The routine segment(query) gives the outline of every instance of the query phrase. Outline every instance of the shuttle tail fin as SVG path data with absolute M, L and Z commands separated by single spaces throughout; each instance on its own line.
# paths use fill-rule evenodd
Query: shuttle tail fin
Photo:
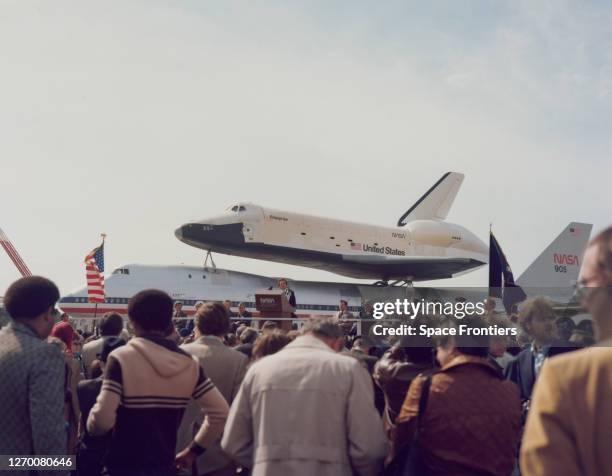
M 521 275 L 517 280 L 517 284 L 526 289 L 550 288 L 567 289 L 573 287 L 577 282 L 584 253 L 586 249 L 592 228 L 591 224 L 573 222 L 568 224 L 565 228 Z
M 453 172 L 447 172 L 408 210 L 402 215 L 398 221 L 397 226 L 401 227 L 414 220 L 425 219 L 445 219 L 455 199 L 464 178 L 464 174 Z

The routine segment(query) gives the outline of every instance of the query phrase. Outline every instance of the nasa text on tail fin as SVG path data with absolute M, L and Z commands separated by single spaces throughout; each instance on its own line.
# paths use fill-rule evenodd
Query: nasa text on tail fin
M 577 281 L 584 253 L 589 240 L 592 228 L 591 224 L 571 222 L 564 229 L 518 278 L 517 283 L 529 293 L 529 290 L 546 288 L 569 289 L 573 287 Z
M 447 172 L 408 210 L 402 215 L 398 221 L 397 226 L 401 227 L 411 221 L 425 219 L 435 219 L 444 220 L 446 217 L 455 199 L 464 178 L 464 174 L 453 172 Z

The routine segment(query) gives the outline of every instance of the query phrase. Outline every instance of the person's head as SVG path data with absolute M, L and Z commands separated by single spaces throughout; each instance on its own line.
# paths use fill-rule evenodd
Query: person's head
M 565 342 L 569 341 L 570 338 L 575 327 L 575 323 L 571 318 L 567 317 L 560 317 L 555 322 L 557 334 L 560 339 Z
M 278 287 L 282 290 L 284 290 L 288 288 L 288 283 L 286 279 L 284 278 L 282 278 L 278 280 Z
M 238 338 L 240 338 L 241 334 L 249 327 L 245 324 L 240 324 L 236 329 L 235 333 Z
M 50 336 L 60 339 L 64 344 L 66 348 L 68 353 L 72 353 L 72 346 L 74 338 L 74 332 L 69 324 L 64 321 L 61 321 L 53 327 L 51 331 Z
M 368 341 L 362 337 L 360 336 L 359 336 L 354 339 L 352 343 L 351 350 L 361 351 L 362 352 L 369 355 L 369 353 L 371 346 L 370 346 Z
M 257 338 L 259 334 L 258 333 L 255 329 L 248 327 L 240 334 L 240 340 L 242 344 L 250 344 L 254 343 Z
M 340 306 L 339 304 L 340 311 L 344 311 L 348 310 L 348 302 L 345 300 L 340 300 Z
M 259 336 L 255 342 L 252 353 L 252 359 L 257 360 L 261 358 L 275 353 L 291 342 L 291 339 L 279 329 L 276 329 L 271 332 Z
M 221 338 L 228 333 L 230 326 L 230 320 L 225 306 L 218 303 L 209 302 L 211 303 L 206 303 L 201 306 L 195 316 L 195 324 L 198 335 L 209 335 L 216 336 Z
M 531 336 L 536 344 L 544 345 L 552 343 L 556 337 L 555 316 L 552 305 L 546 298 L 538 297 L 524 302 L 521 307 L 518 318 L 519 325 L 525 332 Z
M 337 319 L 326 317 L 316 317 L 309 320 L 305 325 L 303 329 L 303 334 L 311 335 L 319 339 L 325 343 L 336 352 L 340 352 L 344 346 L 344 332 Z
M 599 338 L 608 338 L 612 336 L 612 227 L 609 227 L 593 238 L 586 249 L 578 283 L 581 294 L 581 300 L 584 307 L 588 310 L 596 324 Z
M 9 286 L 4 296 L 4 306 L 10 317 L 14 320 L 26 325 L 31 329 L 42 339 L 46 339 L 49 335 L 54 324 L 54 317 L 55 313 L 54 306 L 61 296 L 57 287 L 51 280 L 38 276 L 31 276 L 19 279 Z
M 138 337 L 148 334 L 154 334 L 163 336 L 167 336 L 172 325 L 172 318 L 173 302 L 169 295 L 163 291 L 155 289 L 147 289 L 136 294 L 129 300 L 128 307 L 128 315 L 134 331 L 134 334 Z
M 205 303 L 202 301 L 197 301 L 194 306 L 195 313 L 196 312 L 200 309 L 199 308 Z
M 103 316 L 99 325 L 99 329 L 101 336 L 106 337 L 114 336 L 115 337 L 119 335 L 123 329 L 123 319 L 121 315 L 115 312 L 108 312 Z
M 244 314 L 246 311 L 246 306 L 242 301 L 238 306 L 238 310 L 240 314 Z
M 177 311 L 181 311 L 183 307 L 183 302 L 181 301 L 176 301 L 174 304 L 174 310 Z
M 484 307 L 487 314 L 488 313 L 492 313 L 495 309 L 496 307 L 496 303 L 494 298 L 488 297 L 485 301 Z
M 262 326 L 262 333 L 266 333 L 271 332 L 277 329 L 278 327 L 277 323 L 273 321 L 265 321 Z
M 237 336 L 234 334 L 229 333 L 224 336 L 224 344 L 228 347 L 234 347 L 237 345 L 238 341 Z
M 70 321 L 70 317 L 67 313 L 63 312 L 60 317 L 60 320 L 63 322 L 65 322 L 69 323 Z
M 433 352 L 435 348 L 435 341 L 430 337 L 417 333 L 414 335 L 402 336 L 396 344 L 397 347 L 401 347 L 406 361 L 417 364 L 433 364 Z M 424 325 L 428 327 L 435 325 L 437 321 L 431 316 L 425 316 L 421 315 L 416 317 L 413 321 L 414 328 L 419 329 Z
M 226 310 L 226 313 L 230 313 L 231 312 L 232 302 L 229 300 L 224 300 L 223 305 Z
M 460 355 L 468 355 L 473 357 L 486 358 L 489 353 L 490 340 L 488 334 L 485 333 L 483 328 L 488 327 L 483 319 L 476 316 L 468 316 L 461 319 L 460 325 L 465 327 L 461 333 L 457 331 L 457 335 L 451 335 L 442 337 L 437 339 L 436 352 L 436 358 L 441 366 L 445 366 L 455 358 Z M 459 327 L 454 318 L 447 318 L 441 322 L 440 327 Z

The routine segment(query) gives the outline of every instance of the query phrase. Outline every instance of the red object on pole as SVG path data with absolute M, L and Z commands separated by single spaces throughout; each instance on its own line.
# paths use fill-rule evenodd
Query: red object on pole
M 0 243 L 23 277 L 31 276 L 33 274 L 31 272 L 17 251 L 14 247 L 9 239 L 2 229 L 0 229 Z

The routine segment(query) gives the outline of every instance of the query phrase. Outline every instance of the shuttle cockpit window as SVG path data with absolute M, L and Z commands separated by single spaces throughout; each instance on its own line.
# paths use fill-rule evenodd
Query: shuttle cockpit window
M 239 207 L 237 206 L 239 205 L 236 205 L 232 207 L 231 210 L 231 211 L 236 212 L 237 212 Z
M 241 205 L 239 208 L 240 213 L 241 212 L 246 210 L 246 209 L 245 207 Z
M 115 270 L 114 270 L 112 274 L 115 275 L 120 275 L 118 274 L 125 275 L 129 275 L 130 273 L 129 269 L 127 268 L 119 268 Z

